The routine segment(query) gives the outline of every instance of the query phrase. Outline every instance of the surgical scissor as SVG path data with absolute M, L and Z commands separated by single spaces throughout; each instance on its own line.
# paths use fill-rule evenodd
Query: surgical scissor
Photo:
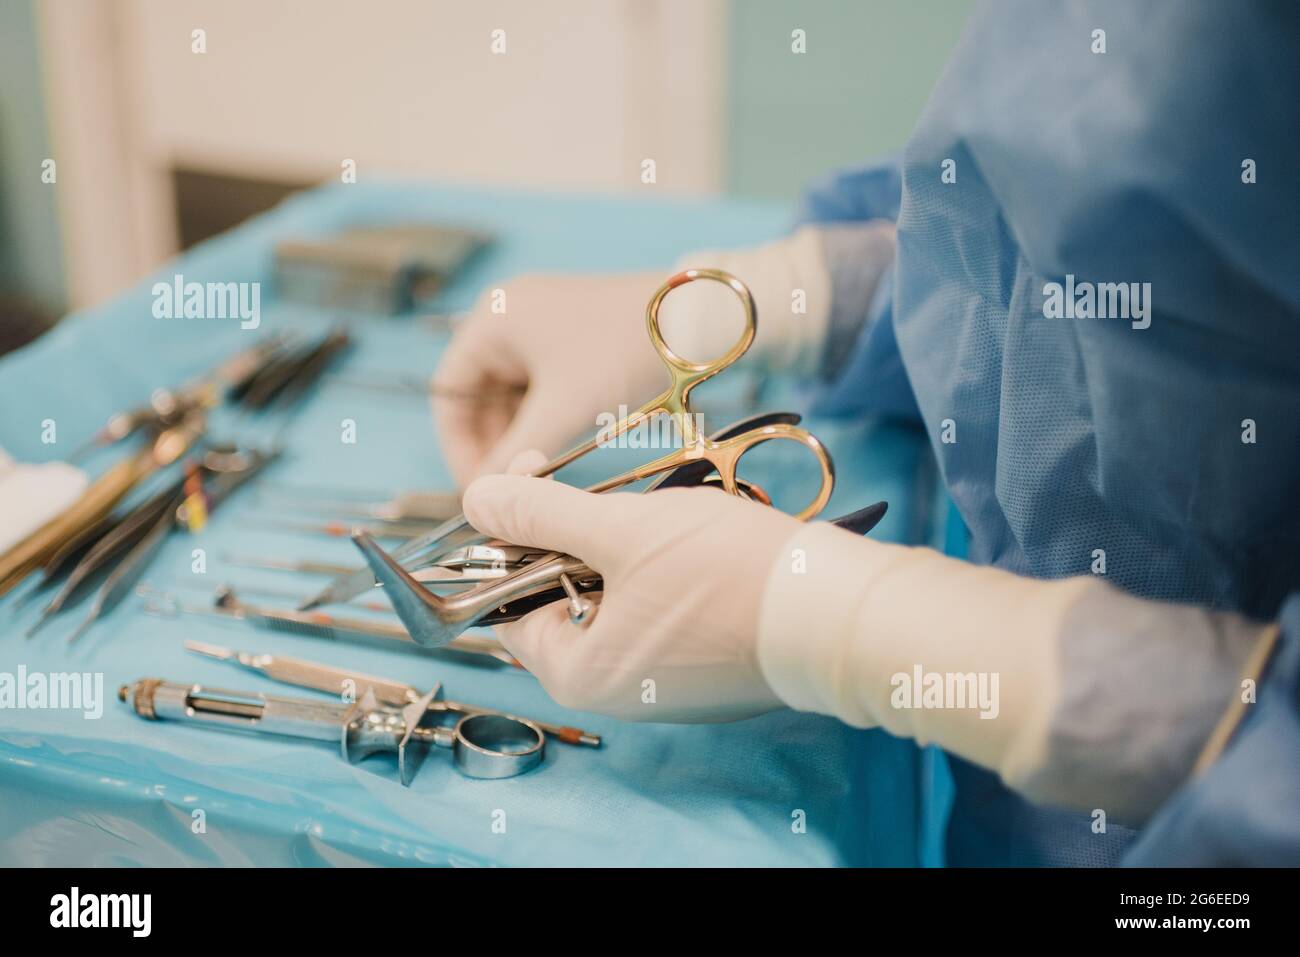
M 605 429 L 530 473 L 534 477 L 549 476 L 599 447 L 603 443 L 614 440 L 641 424 L 667 414 L 675 423 L 681 444 L 668 453 L 628 471 L 587 487 L 588 492 L 603 492 L 619 488 L 689 465 L 708 465 L 728 493 L 740 494 L 737 466 L 744 455 L 758 445 L 777 440 L 794 441 L 811 450 L 821 471 L 821 483 L 812 501 L 794 516 L 803 522 L 817 516 L 826 505 L 834 488 L 834 466 L 826 449 L 818 439 L 800 427 L 783 423 L 768 424 L 718 438 L 707 437 L 697 426 L 690 400 L 692 390 L 739 360 L 753 343 L 757 328 L 756 308 L 750 291 L 739 278 L 717 269 L 690 269 L 671 276 L 653 295 L 646 308 L 646 325 L 649 338 L 669 374 L 669 385 L 662 393 Z M 744 327 L 739 338 L 725 354 L 708 362 L 695 362 L 677 355 L 665 341 L 660 327 L 659 310 L 668 293 L 698 279 L 723 283 L 735 293 L 743 307 Z M 464 536 L 471 528 L 461 514 L 395 552 L 394 557 L 408 567 L 437 557 L 441 543 Z M 371 586 L 376 579 L 364 571 L 337 581 L 300 606 L 303 611 L 352 597 Z
M 724 491 L 738 495 L 737 469 L 740 459 L 753 447 L 773 440 L 794 441 L 812 450 L 822 474 L 817 495 L 795 517 L 803 522 L 816 516 L 826 505 L 834 488 L 834 466 L 822 442 L 802 428 L 786 424 L 769 424 L 720 439 L 711 439 L 698 429 L 689 399 L 693 389 L 738 361 L 750 348 L 757 331 L 756 309 L 750 291 L 739 279 L 719 269 L 691 269 L 673 275 L 655 292 L 647 307 L 646 320 L 649 337 L 669 373 L 670 383 L 665 391 L 638 409 L 617 420 L 611 428 L 574 447 L 530 474 L 538 477 L 550 475 L 609 441 L 663 414 L 672 417 L 681 439 L 679 447 L 656 459 L 588 487 L 587 492 L 602 492 L 619 488 L 693 463 L 707 461 L 720 478 Z M 724 355 L 706 362 L 695 362 L 678 356 L 663 338 L 658 314 L 663 301 L 670 292 L 699 278 L 726 284 L 738 297 L 742 305 L 745 325 L 740 337 Z
M 387 522 L 421 521 L 431 523 L 439 523 L 458 513 L 460 506 L 459 495 L 454 493 L 419 490 L 402 491 L 380 500 L 353 499 L 347 498 L 337 490 L 321 495 L 290 486 L 268 486 L 263 488 L 262 495 L 276 498 L 276 510 L 288 509 L 292 511 L 334 515 L 341 519 L 369 519 Z

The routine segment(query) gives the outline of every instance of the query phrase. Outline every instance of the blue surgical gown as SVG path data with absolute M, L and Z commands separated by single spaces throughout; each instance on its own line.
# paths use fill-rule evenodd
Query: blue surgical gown
M 1042 579 L 1094 572 L 1100 551 L 1109 581 L 1134 594 L 1276 618 L 1287 594 L 1300 588 L 1300 379 L 1300 4 L 1230 4 L 1205 0 L 1052 4 L 1000 0 L 977 9 L 899 161 L 843 172 L 811 189 L 803 219 L 814 222 L 896 219 L 899 243 L 889 291 L 864 310 L 850 354 L 817 384 L 814 399 L 822 412 L 907 414 L 928 430 L 948 490 L 968 529 L 970 559 Z M 1087 817 L 1028 805 L 987 773 L 954 759 L 955 801 L 945 848 L 952 864 L 1107 864 L 1119 861 L 1135 832 L 1116 825 L 1096 836 Z M 1120 318 L 1047 318 L 1047 284 L 1150 283 L 1150 327 Z M 1300 749 L 1294 720 L 1280 723 L 1294 768 Z

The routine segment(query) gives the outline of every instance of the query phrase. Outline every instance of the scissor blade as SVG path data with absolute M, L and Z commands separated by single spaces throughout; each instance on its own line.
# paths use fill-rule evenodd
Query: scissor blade
M 772 412 L 758 414 L 736 421 L 710 436 L 711 441 L 720 442 L 769 425 L 798 425 L 802 418 L 800 414 L 791 412 Z M 702 483 L 709 474 L 715 470 L 713 464 L 706 460 L 699 460 L 679 467 L 667 473 L 649 487 L 647 491 L 678 487 L 694 487 Z
M 859 535 L 865 535 L 877 525 L 887 512 L 888 503 L 883 500 L 853 512 L 832 520 L 830 523 Z

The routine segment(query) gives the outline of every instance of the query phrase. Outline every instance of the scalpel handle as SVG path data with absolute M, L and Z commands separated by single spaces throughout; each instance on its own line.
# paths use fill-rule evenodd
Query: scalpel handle
M 367 689 L 372 690 L 379 704 L 401 707 L 420 699 L 421 695 L 413 688 L 392 680 L 286 656 L 267 656 L 256 657 L 257 669 L 273 679 L 283 683 L 339 695 L 345 695 L 350 699 L 359 700 Z

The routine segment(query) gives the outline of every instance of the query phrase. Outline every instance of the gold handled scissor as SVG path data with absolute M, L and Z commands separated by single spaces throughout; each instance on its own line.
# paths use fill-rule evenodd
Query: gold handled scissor
M 699 428 L 689 400 L 692 389 L 739 361 L 752 345 L 757 331 L 756 309 L 750 291 L 737 277 L 717 269 L 692 269 L 672 275 L 655 293 L 646 307 L 646 320 L 649 337 L 670 375 L 670 384 L 664 392 L 618 421 L 610 429 L 577 446 L 533 472 L 534 476 L 548 476 L 597 448 L 601 444 L 661 415 L 670 415 L 679 431 L 681 445 L 667 454 L 619 475 L 587 487 L 590 492 L 603 492 L 638 482 L 696 460 L 706 460 L 714 467 L 726 492 L 737 495 L 737 467 L 744 454 L 759 444 L 777 440 L 794 441 L 812 450 L 821 472 L 821 483 L 815 498 L 794 517 L 804 522 L 818 515 L 827 503 L 834 488 L 834 467 L 829 455 L 819 439 L 800 427 L 784 424 L 768 425 L 718 441 L 708 438 Z M 659 317 L 661 305 L 671 291 L 701 278 L 726 284 L 742 302 L 745 323 L 741 335 L 724 355 L 706 362 L 695 362 L 677 355 L 663 338 Z
M 787 423 L 768 424 L 720 439 L 711 439 L 700 430 L 689 402 L 692 389 L 737 362 L 751 347 L 758 327 L 754 300 L 746 285 L 730 273 L 715 269 L 690 269 L 671 276 L 652 296 L 645 311 L 648 336 L 670 375 L 668 389 L 606 429 L 528 474 L 542 478 L 556 472 L 609 441 L 658 416 L 669 415 L 675 423 L 681 439 L 679 448 L 622 474 L 588 486 L 587 491 L 602 492 L 623 487 L 694 462 L 707 461 L 717 473 L 724 490 L 733 495 L 741 492 L 736 473 L 741 459 L 750 449 L 770 441 L 795 441 L 811 450 L 822 474 L 819 489 L 810 503 L 794 516 L 804 522 L 820 513 L 832 495 L 835 479 L 833 462 L 823 444 L 806 430 Z M 700 279 L 723 283 L 735 293 L 743 307 L 744 327 L 740 336 L 725 354 L 708 362 L 693 362 L 676 354 L 663 337 L 659 316 L 661 305 L 671 291 Z M 471 528 L 462 513 L 423 536 L 407 542 L 388 555 L 406 569 L 418 568 L 436 560 L 446 551 L 466 544 L 463 534 Z M 352 599 L 376 584 L 372 567 L 340 577 L 299 607 L 303 610 Z M 372 565 L 376 556 L 367 556 Z

